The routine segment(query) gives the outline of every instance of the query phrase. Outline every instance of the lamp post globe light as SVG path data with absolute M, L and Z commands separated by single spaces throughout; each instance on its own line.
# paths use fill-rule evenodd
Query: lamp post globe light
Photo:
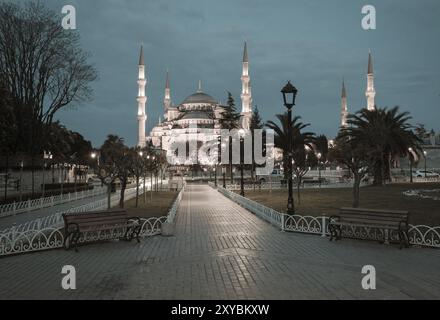
M 425 169 L 424 174 L 426 180 L 427 177 L 427 171 L 426 173 L 427 169 L 427 151 L 423 151 L 424 159 L 424 171 Z
M 292 175 L 293 171 L 292 160 L 293 146 L 291 125 L 292 119 L 292 109 L 295 104 L 296 97 L 298 90 L 289 82 L 282 88 L 281 92 L 283 96 L 284 105 L 287 109 L 288 117 L 288 166 L 288 193 L 287 214 L 292 215 L 295 213 L 293 195 L 293 186 Z
M 413 183 L 413 162 L 412 158 L 413 156 L 412 154 L 413 150 L 410 146 L 410 148 L 408 148 L 409 166 L 410 164 L 410 183 Z
M 46 153 L 46 151 L 44 151 L 43 154 L 43 166 L 42 183 L 42 198 L 46 197 L 45 196 L 45 172 L 47 165 L 47 160 L 51 161 L 52 157 L 52 155 L 50 151 Z
M 317 154 L 318 163 L 318 167 L 319 177 L 318 176 L 319 184 L 320 189 L 321 187 L 321 162 L 322 154 L 320 153 Z

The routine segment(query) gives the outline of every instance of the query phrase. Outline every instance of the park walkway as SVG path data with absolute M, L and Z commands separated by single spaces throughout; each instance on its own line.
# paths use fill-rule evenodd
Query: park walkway
M 0 230 L 8 228 L 15 224 L 15 225 L 19 225 L 30 221 L 52 215 L 52 214 L 91 203 L 91 202 L 100 200 L 107 199 L 107 194 L 99 194 L 95 196 L 91 197 L 87 197 L 82 199 L 69 201 L 50 207 L 34 210 L 28 212 L 20 213 L 15 215 L 4 217 L 0 217 Z
M 334 299 L 440 299 L 440 250 L 416 248 L 401 250 L 394 246 L 381 245 L 375 242 L 346 240 L 335 243 L 319 236 L 281 232 L 207 186 L 188 185 L 177 215 L 175 237 L 157 236 L 141 240 L 141 244 L 121 242 L 93 244 L 80 248 L 80 252 L 56 250 L 10 257 L 0 258 L 0 299 L 28 298 L 41 299 L 75 299 L 80 298 L 103 299 Z M 76 266 L 77 278 L 77 290 L 66 291 L 61 288 L 61 271 L 63 264 Z M 361 289 L 361 270 L 364 265 L 374 265 L 377 273 L 377 289 L 368 291 Z

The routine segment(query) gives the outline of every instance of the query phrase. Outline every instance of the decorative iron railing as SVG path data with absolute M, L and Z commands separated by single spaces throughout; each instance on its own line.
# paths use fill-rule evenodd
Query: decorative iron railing
M 329 236 L 328 228 L 329 220 L 329 216 L 315 216 L 288 215 L 277 211 L 247 198 L 241 196 L 236 193 L 218 186 L 217 188 L 219 192 L 240 205 L 249 211 L 272 224 L 283 231 L 307 233 L 312 234 L 317 234 L 323 236 Z M 440 226 L 435 227 L 423 225 L 409 225 L 409 241 L 411 245 L 440 248 Z M 344 237 L 374 240 L 398 241 L 398 236 L 397 232 L 382 229 L 365 227 L 355 227 L 343 226 L 342 231 Z
M 62 210 L 53 214 L 40 218 L 29 221 L 19 225 L 15 225 L 9 228 L 0 231 L 0 234 L 8 233 L 14 229 L 14 230 L 18 232 L 22 232 L 32 230 L 40 230 L 45 228 L 54 227 L 62 225 L 63 221 L 62 217 L 62 213 L 82 212 L 102 210 L 107 208 L 107 199 L 100 199 L 83 205 L 76 206 L 66 210 Z M 125 190 L 125 200 L 130 200 L 136 196 L 136 187 Z M 111 207 L 112 207 L 118 204 L 120 199 L 120 194 L 116 193 L 111 196 Z M 143 184 L 139 184 L 139 192 L 142 193 L 143 191 Z M 151 189 L 151 185 L 146 185 L 146 189 L 147 191 Z M 155 185 L 153 182 L 153 187 Z
M 243 207 L 261 218 L 274 225 L 281 228 L 282 224 L 283 214 L 282 214 L 271 208 L 265 206 L 249 199 L 241 196 L 236 193 L 232 192 L 221 187 L 218 187 L 218 191 Z
M 343 182 L 325 183 L 319 184 L 319 182 L 314 182 L 312 183 L 301 183 L 301 189 L 317 189 L 321 188 L 323 189 L 328 188 L 326 189 L 337 188 L 353 188 L 353 182 Z M 270 190 L 287 189 L 287 184 L 278 181 L 274 182 L 266 182 L 259 184 L 244 184 L 244 190 Z M 240 190 L 241 186 L 238 182 L 233 184 L 226 184 L 226 189 L 231 190 Z M 361 187 L 369 185 L 365 182 L 361 182 Z M 212 182 L 207 183 L 213 187 L 214 187 Z
M 64 226 L 59 227 L 53 227 L 25 232 L 14 232 L 7 234 L 0 234 L 0 256 L 4 256 L 45 250 L 62 248 L 64 243 Z M 141 237 L 147 237 L 160 234 L 162 223 L 166 220 L 166 216 L 157 218 L 141 219 L 142 226 L 140 234 Z M 125 230 L 121 229 L 116 229 L 109 232 L 90 232 L 83 234 L 79 240 L 79 242 L 104 240 L 111 238 L 123 237 Z
M 168 223 L 173 223 L 179 206 L 183 196 L 184 190 L 185 192 L 186 182 L 184 182 L 183 187 L 182 187 L 171 208 L 168 213 L 166 221 Z
M 67 193 L 54 196 L 23 201 L 0 205 L 0 217 L 5 217 L 40 209 L 55 206 L 60 204 L 78 200 L 90 197 L 100 196 L 106 192 L 105 188 L 98 187 L 97 189 L 94 188 L 89 190 L 71 193 Z
M 19 225 L 13 226 L 4 230 L 0 231 L 0 234 L 8 233 L 12 231 L 19 232 L 25 232 L 35 230 L 41 230 L 47 228 L 55 227 L 59 226 L 63 224 L 62 213 L 82 212 L 93 211 L 101 210 L 107 208 L 107 199 L 100 199 L 95 201 L 85 204 L 77 206 L 64 210 L 55 213 L 47 216 L 29 221 Z M 125 196 L 126 200 L 132 199 L 136 194 L 136 188 L 131 188 L 126 191 Z M 119 202 L 120 196 L 119 192 L 111 196 L 111 206 L 116 206 Z M 143 187 L 140 187 L 140 192 L 141 192 Z
M 0 256 L 4 256 L 45 250 L 62 248 L 64 243 L 64 229 L 62 217 L 62 213 L 71 212 L 81 212 L 104 209 L 107 207 L 107 199 L 101 199 L 90 204 L 60 212 L 50 217 L 45 223 L 52 223 L 52 226 L 46 226 L 36 224 L 30 225 L 26 228 L 11 228 L 6 232 L 0 233 Z M 173 220 L 177 212 L 178 207 L 183 196 L 184 188 L 182 188 L 169 211 L 167 216 L 155 217 L 147 219 L 141 218 L 141 226 L 140 237 L 146 237 L 161 234 L 162 225 L 171 215 L 171 221 Z M 125 230 L 121 229 L 99 232 L 89 232 L 82 235 L 79 242 L 104 240 L 117 237 L 123 237 Z M 125 199 L 130 200 L 136 196 L 136 187 L 126 190 Z M 116 205 L 119 201 L 119 194 L 112 195 L 111 204 Z M 143 187 L 140 186 L 140 192 L 143 192 Z

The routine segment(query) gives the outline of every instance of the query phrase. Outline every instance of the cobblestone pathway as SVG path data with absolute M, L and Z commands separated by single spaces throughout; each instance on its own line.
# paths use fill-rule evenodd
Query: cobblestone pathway
M 145 239 L 140 244 L 122 242 L 93 244 L 80 248 L 80 252 L 56 250 L 10 257 L 0 258 L 0 299 L 28 298 L 35 299 L 75 299 L 80 298 L 103 299 L 321 299 L 383 299 L 440 298 L 440 250 L 416 248 L 401 250 L 394 246 L 387 246 L 372 242 L 345 239 L 335 244 L 320 236 L 281 232 L 224 197 L 208 186 L 188 186 L 177 215 L 176 235 L 172 237 L 157 236 Z M 64 264 L 76 266 L 77 278 L 77 290 L 66 291 L 61 288 L 61 269 Z M 377 274 L 377 290 L 366 291 L 361 288 L 362 268 L 366 264 L 375 266 Z

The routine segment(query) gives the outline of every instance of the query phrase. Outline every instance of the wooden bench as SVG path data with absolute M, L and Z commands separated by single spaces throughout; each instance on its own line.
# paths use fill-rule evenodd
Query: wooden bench
M 342 227 L 346 226 L 372 228 L 382 229 L 384 234 L 384 242 L 387 242 L 387 232 L 390 230 L 397 230 L 400 244 L 400 250 L 404 244 L 405 247 L 409 247 L 408 226 L 408 212 L 406 211 L 369 209 L 363 208 L 341 208 L 339 214 L 330 217 L 329 227 L 330 237 L 330 241 L 334 239 L 336 240 L 340 240 L 342 236 Z
M 77 247 L 81 235 L 83 235 L 83 242 L 89 242 L 98 240 L 102 240 L 99 235 L 105 234 L 105 240 L 120 238 L 130 241 L 135 237 L 139 242 L 139 235 L 141 228 L 141 220 L 137 217 L 130 217 L 129 219 L 125 210 L 111 210 L 109 211 L 100 211 L 76 213 L 65 213 L 63 216 L 65 227 L 65 233 L 64 246 L 67 251 L 72 246 L 74 246 L 76 252 L 78 251 Z M 88 239 L 86 233 L 91 235 Z M 119 236 L 123 233 L 123 237 Z

